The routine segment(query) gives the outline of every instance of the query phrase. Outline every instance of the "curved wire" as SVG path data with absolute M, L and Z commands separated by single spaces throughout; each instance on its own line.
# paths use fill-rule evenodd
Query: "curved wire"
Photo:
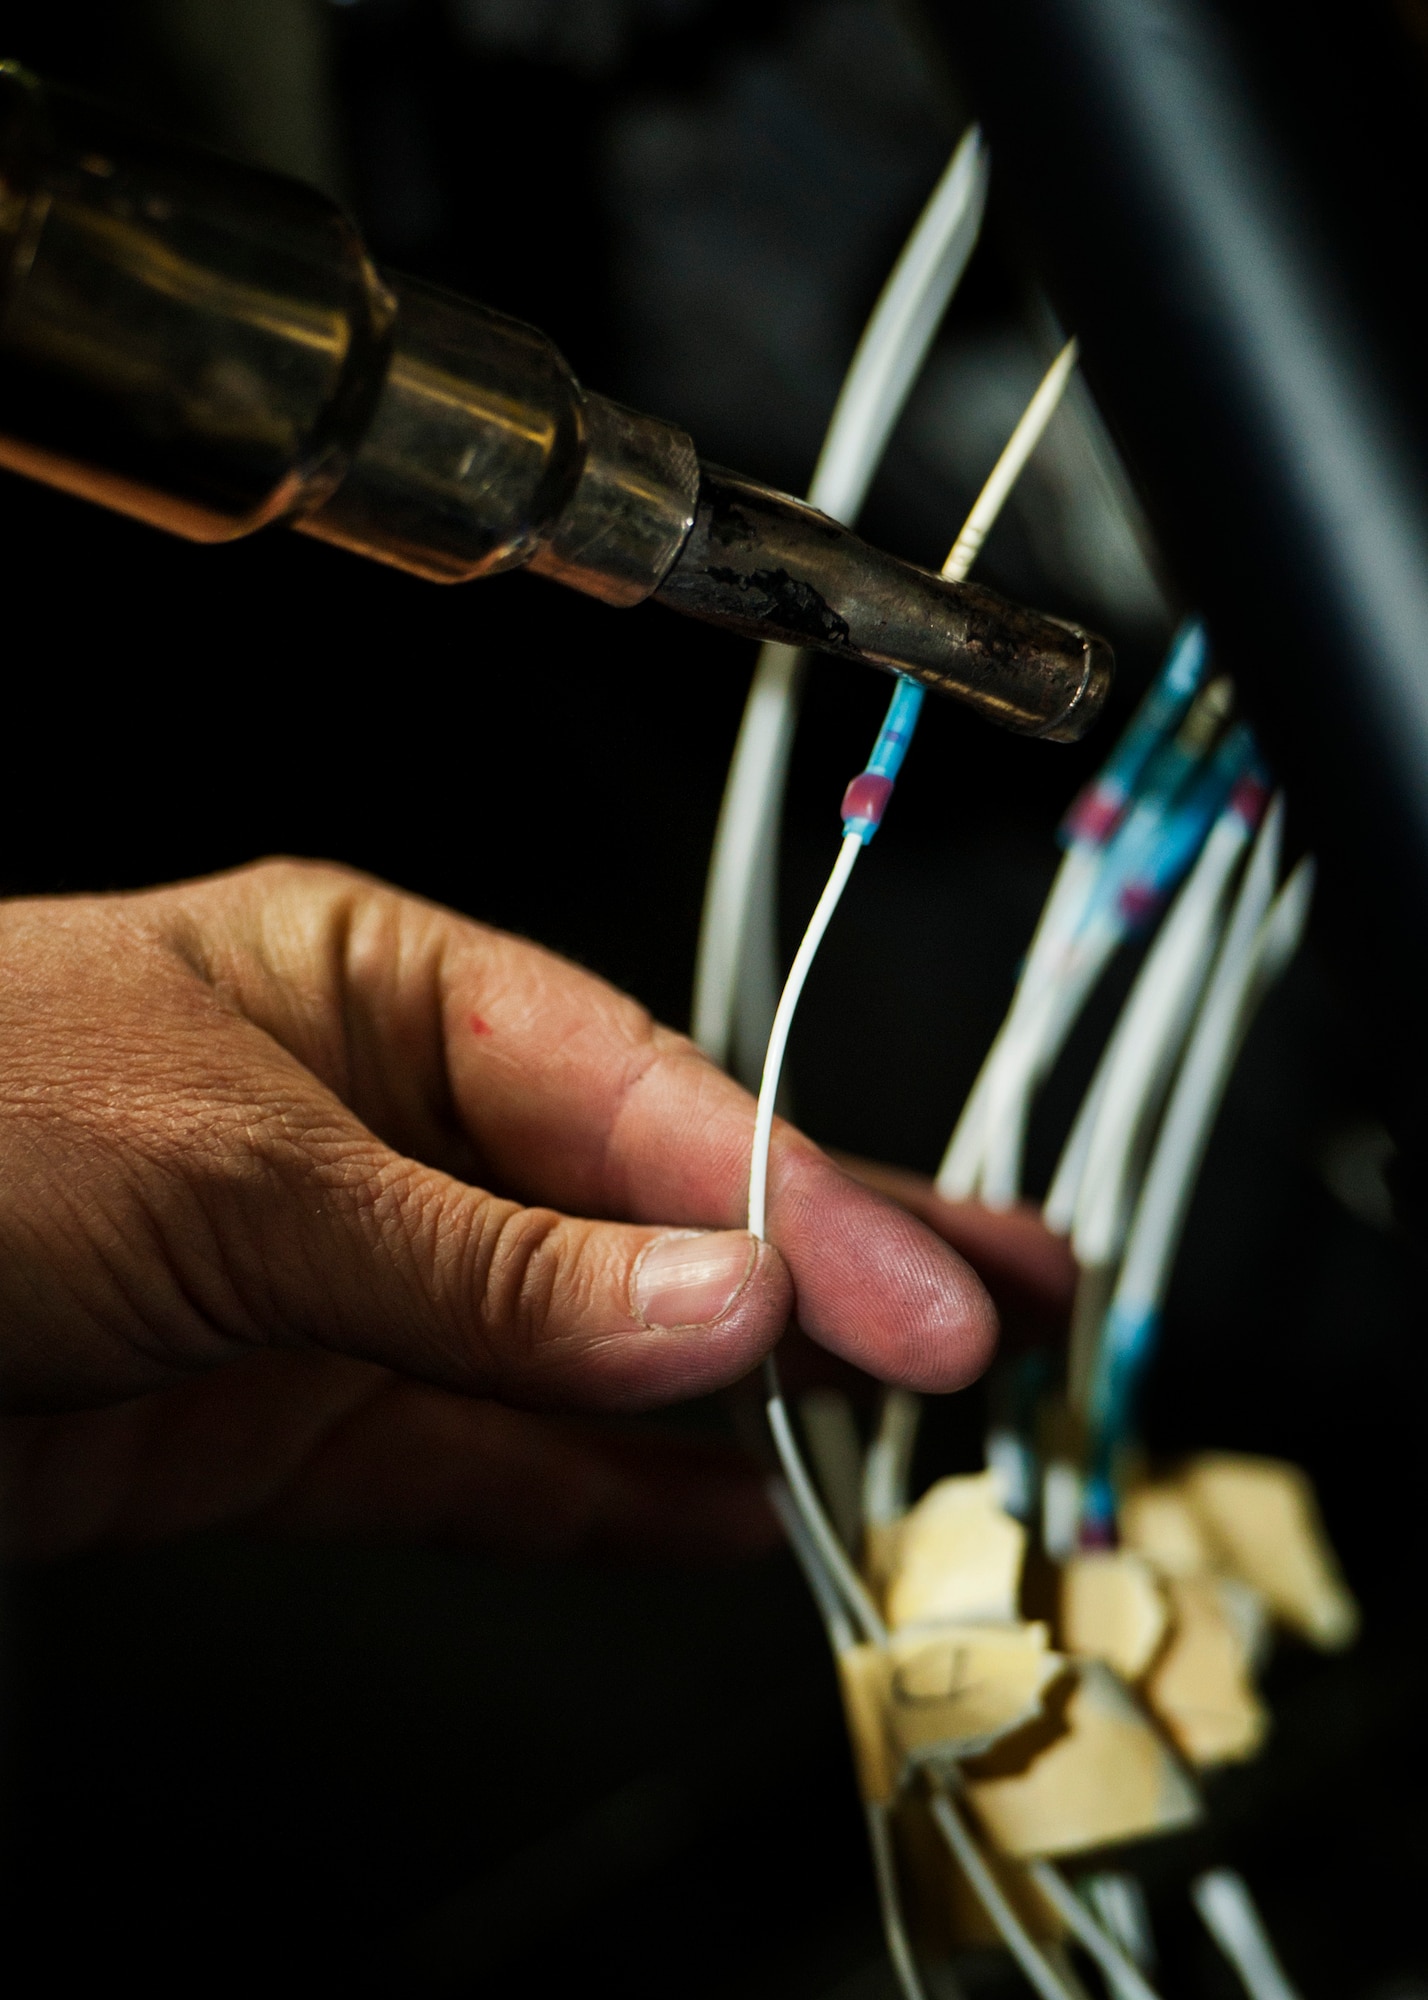
M 803 655 L 797 648 L 771 643 L 760 651 L 721 806 L 701 923 L 693 1013 L 693 1038 L 716 1061 L 755 1083 L 774 1011 L 776 990 L 776 861 L 781 802 L 798 703 Z M 915 226 L 870 317 L 840 392 L 808 494 L 810 504 L 848 524 L 855 519 L 898 417 L 977 241 L 987 193 L 988 157 L 979 129 L 972 125 L 963 137 Z
M 878 825 L 921 709 L 920 691 L 901 683 L 894 693 L 863 779 L 874 776 L 884 789 L 867 817 L 859 779 L 849 786 L 844 803 L 844 835 L 836 861 L 796 953 L 776 1009 L 764 1058 L 751 1151 L 747 1227 L 757 1238 L 765 1235 L 771 1132 L 791 1025 L 809 972 L 858 857 Z M 841 1546 L 803 1463 L 783 1399 L 775 1359 L 765 1362 L 769 1424 L 790 1491 L 848 1609 L 870 1640 L 883 1644 L 887 1632 L 871 1598 Z M 950 552 L 944 572 L 964 575 L 1055 411 L 1074 367 L 1075 343 L 1070 341 L 1051 365 L 1003 449 Z
M 1044 1861 L 1030 1864 L 1028 1872 L 1035 1886 L 1056 1911 L 1078 1942 L 1097 1962 L 1118 2000 L 1158 2000 L 1158 1996 L 1133 1961 L 1098 1922 L 1054 1866 Z
M 938 1788 L 931 1794 L 931 1813 L 956 1861 L 1012 1956 L 1043 2000 L 1077 2000 L 1013 1910 L 945 1789 Z

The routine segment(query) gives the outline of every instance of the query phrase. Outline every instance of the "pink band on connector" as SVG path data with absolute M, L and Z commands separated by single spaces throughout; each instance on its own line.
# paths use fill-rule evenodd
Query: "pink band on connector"
M 1073 840 L 1102 844 L 1115 828 L 1125 804 L 1124 795 L 1110 793 L 1097 784 L 1088 788 L 1073 805 L 1065 822 L 1067 835 Z
M 841 812 L 844 822 L 856 820 L 878 825 L 894 788 L 894 782 L 891 778 L 863 771 L 850 782 L 843 797 Z
M 1268 796 L 1268 788 L 1262 778 L 1252 773 L 1241 778 L 1236 785 L 1231 797 L 1230 806 L 1251 829 L 1257 825 Z
M 1125 922 L 1135 929 L 1143 927 L 1155 913 L 1160 904 L 1160 897 L 1152 886 L 1142 881 L 1134 880 L 1122 889 L 1118 902 L 1118 909 Z

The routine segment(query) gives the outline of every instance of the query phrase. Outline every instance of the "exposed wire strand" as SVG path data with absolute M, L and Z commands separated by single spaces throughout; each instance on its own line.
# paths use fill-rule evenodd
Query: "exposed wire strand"
M 1039 384 L 973 506 L 942 568 L 942 576 L 954 581 L 964 581 L 1000 513 L 1062 399 L 1077 362 L 1079 348 L 1074 337 L 1066 342 Z

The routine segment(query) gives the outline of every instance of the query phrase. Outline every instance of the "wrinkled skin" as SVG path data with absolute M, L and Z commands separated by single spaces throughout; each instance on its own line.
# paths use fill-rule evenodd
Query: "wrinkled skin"
M 767 1245 L 741 1235 L 754 1105 L 746 1093 L 624 995 L 539 948 L 332 866 L 275 863 L 140 895 L 9 902 L 0 916 L 0 1366 L 7 1412 L 0 1463 L 7 1542 L 19 1554 L 50 1554 L 240 1520 L 308 1532 L 398 1532 L 531 1552 L 622 1547 L 669 1553 L 736 1552 L 771 1535 L 755 1472 L 734 1453 L 609 1421 L 737 1382 L 770 1350 L 794 1314 L 812 1341 L 875 1376 L 930 1391 L 957 1389 L 985 1367 L 997 1334 L 997 1309 L 956 1242 L 1009 1294 L 1054 1313 L 1068 1286 L 1064 1255 L 1029 1218 L 949 1208 L 912 1176 L 837 1164 L 786 1124 L 774 1131 Z

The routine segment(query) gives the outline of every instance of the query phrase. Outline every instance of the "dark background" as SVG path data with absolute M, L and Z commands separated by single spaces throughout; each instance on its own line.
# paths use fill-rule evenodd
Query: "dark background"
M 38 1994 L 99 1977 L 171 1991 L 665 1993 L 857 2000 L 890 1992 L 824 1642 L 786 1560 L 713 1574 L 512 1566 L 407 1547 L 315 1549 L 225 1535 L 17 1573 L 8 1594 L 15 1844 L 6 1955 L 13 1991 Z M 147 4 L 0 4 L 0 50 L 212 144 L 319 181 L 353 206 L 378 257 L 542 324 L 590 384 L 687 424 L 706 454 L 800 489 L 864 314 L 966 118 L 957 82 L 914 18 L 870 0 L 153 0 Z M 276 530 L 230 548 L 196 549 L 7 479 L 0 500 L 10 616 L 7 781 L 0 791 L 0 884 L 8 894 L 140 886 L 283 851 L 335 857 L 554 945 L 686 1026 L 703 871 L 753 653 L 655 608 L 619 614 L 520 576 L 445 591 Z M 1279 1727 L 1264 1759 L 1214 1786 L 1211 1831 L 1147 1855 L 1170 1996 L 1233 1991 L 1185 1909 L 1185 1874 L 1212 1855 L 1245 1867 L 1306 1996 L 1428 1994 L 1418 1911 L 1428 1856 L 1419 1600 L 1422 1371 L 1414 1266 L 1382 1224 L 1377 1129 L 1333 952 L 1313 944 L 1262 1016 L 1209 1158 L 1145 1415 L 1151 1444 L 1276 1451 L 1311 1466 L 1368 1621 L 1358 1652 L 1332 1664 L 1286 1651 L 1270 1675 Z M 1105 743 L 1070 751 L 1011 742 L 939 704 L 812 981 L 790 1060 L 797 1113 L 818 1138 L 930 1170 L 997 1020 L 1055 861 L 1054 822 Z M 993 199 L 989 230 L 864 516 L 869 533 L 911 557 L 939 560 L 1055 335 Z M 985 562 L 987 580 L 1100 624 L 1119 647 L 1123 714 L 1179 608 L 1092 413 L 1062 418 Z M 797 745 L 786 829 L 784 921 L 790 947 L 832 855 L 842 783 L 862 762 L 886 689 L 867 673 L 820 662 Z M 1049 1094 L 1032 1152 L 1043 1175 L 1110 1013 L 1106 995 Z M 924 1474 L 950 1469 L 977 1437 L 975 1397 L 930 1425 Z M 991 1960 L 963 1969 L 969 1989 L 1012 1987 Z

